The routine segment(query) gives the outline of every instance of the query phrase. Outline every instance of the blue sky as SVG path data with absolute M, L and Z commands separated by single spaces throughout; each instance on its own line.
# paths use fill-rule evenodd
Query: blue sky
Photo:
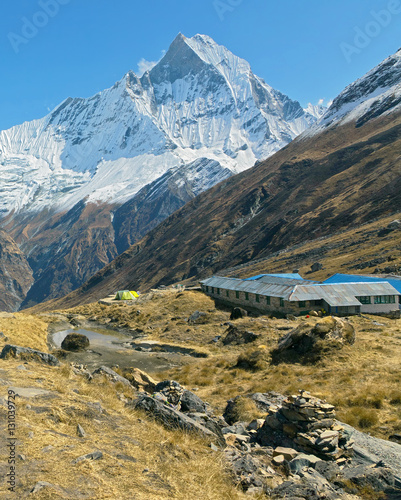
M 137 71 L 139 61 L 143 58 L 148 61 L 158 60 L 179 31 L 189 37 L 197 33 L 207 34 L 236 54 L 249 61 L 255 74 L 263 78 L 271 85 L 304 105 L 334 98 L 342 89 L 400 47 L 399 32 L 401 17 L 401 1 L 345 0 L 328 1 L 320 0 L 214 0 L 55 0 L 17 0 L 13 2 L 2 2 L 0 22 L 2 77 L 0 81 L 0 129 L 41 117 L 67 97 L 87 97 L 112 85 L 130 69 Z

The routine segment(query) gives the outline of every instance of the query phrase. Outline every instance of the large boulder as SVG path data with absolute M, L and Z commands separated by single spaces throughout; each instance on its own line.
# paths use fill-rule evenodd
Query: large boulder
M 204 426 L 200 424 L 193 419 L 181 412 L 165 404 L 161 401 L 153 397 L 142 394 L 133 403 L 134 408 L 145 412 L 168 429 L 178 429 L 199 434 L 211 441 L 218 441 L 218 436 Z
M 306 323 L 300 325 L 279 339 L 277 347 L 271 351 L 272 363 L 289 362 L 295 362 L 312 363 L 318 361 L 323 355 L 329 351 L 341 348 L 346 344 L 353 344 L 355 340 L 355 331 L 353 326 L 348 322 L 339 318 L 333 317 L 326 317 L 314 326 Z
M 88 337 L 82 334 L 76 333 L 69 333 L 64 339 L 61 344 L 61 348 L 68 351 L 80 351 L 84 350 L 88 347 L 90 343 Z
M 201 400 L 197 395 L 185 389 L 181 397 L 181 411 L 188 412 L 207 413 L 207 407 L 206 403 Z
M 239 307 L 235 307 L 234 309 L 233 307 L 230 317 L 231 320 L 239 319 L 248 316 L 248 312 L 245 310 Z
M 222 340 L 223 345 L 241 345 L 253 342 L 260 336 L 247 330 L 237 327 L 233 325 L 230 325 L 227 330 L 225 336 Z
M 7 344 L 3 349 L 0 355 L 0 359 L 17 358 L 26 361 L 35 361 L 47 364 L 53 366 L 58 366 L 60 363 L 58 359 L 53 355 L 29 348 L 13 345 Z

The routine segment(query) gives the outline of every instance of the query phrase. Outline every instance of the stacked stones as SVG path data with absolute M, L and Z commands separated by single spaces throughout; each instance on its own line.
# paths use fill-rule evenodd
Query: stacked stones
M 353 441 L 349 440 L 349 436 L 344 432 L 344 428 L 335 422 L 335 407 L 317 398 L 313 397 L 307 391 L 300 391 L 299 396 L 291 396 L 284 401 L 281 407 L 275 406 L 271 407 L 265 421 L 265 425 L 274 430 L 281 432 L 293 441 L 294 445 L 325 460 L 335 460 L 339 463 L 344 462 L 353 455 Z

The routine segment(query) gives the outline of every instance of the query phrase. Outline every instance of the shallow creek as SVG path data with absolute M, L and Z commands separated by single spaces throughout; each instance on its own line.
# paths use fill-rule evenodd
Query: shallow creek
M 63 340 L 70 333 L 79 333 L 87 336 L 90 343 L 89 347 L 85 351 L 75 352 L 68 352 L 66 360 L 70 362 L 87 365 L 91 370 L 103 365 L 111 367 L 116 364 L 122 368 L 129 367 L 135 367 L 147 372 L 157 372 L 166 370 L 170 368 L 194 362 L 194 358 L 190 356 L 172 352 L 139 352 L 132 347 L 133 339 L 131 336 L 117 331 L 107 329 L 93 329 L 89 330 L 81 328 L 70 329 L 63 330 L 50 334 L 49 339 L 53 348 L 60 348 Z

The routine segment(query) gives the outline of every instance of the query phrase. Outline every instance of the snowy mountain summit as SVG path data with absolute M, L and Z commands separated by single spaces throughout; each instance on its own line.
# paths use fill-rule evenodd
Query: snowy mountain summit
M 322 118 L 304 134 L 306 136 L 319 133 L 322 129 L 351 122 L 354 122 L 358 128 L 370 120 L 400 110 L 401 108 L 401 48 L 396 53 L 390 56 L 366 74 L 348 86 L 338 95 Z
M 222 178 L 218 177 L 214 166 L 214 182 L 226 178 L 229 172 L 235 173 L 249 168 L 258 160 L 264 159 L 276 152 L 314 123 L 326 110 L 322 107 L 310 107 L 306 110 L 253 74 L 249 64 L 203 34 L 188 38 L 179 34 L 158 64 L 140 77 L 130 71 L 112 87 L 89 98 L 68 98 L 44 118 L 25 123 L 0 132 L 0 216 L 11 212 L 37 212 L 46 208 L 69 209 L 81 200 L 124 203 L 143 187 L 161 177 L 170 169 L 186 166 L 202 158 L 220 164 Z M 208 182 L 198 181 L 208 187 Z

